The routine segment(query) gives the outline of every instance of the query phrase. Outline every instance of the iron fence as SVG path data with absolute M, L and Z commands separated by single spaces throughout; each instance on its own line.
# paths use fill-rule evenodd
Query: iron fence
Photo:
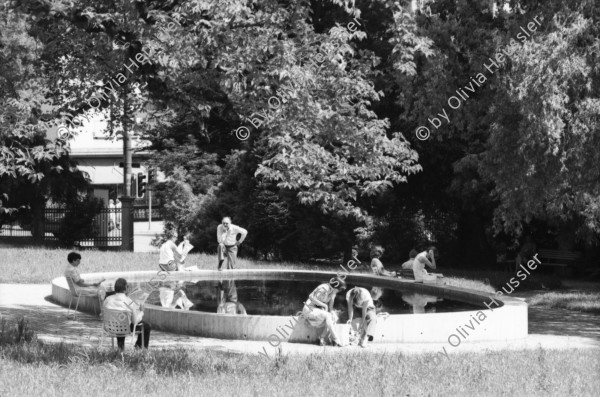
M 75 241 L 75 245 L 83 247 L 117 247 L 122 245 L 122 221 L 121 208 L 103 208 L 94 217 L 90 226 L 86 231 L 85 235 L 80 239 Z M 65 218 L 71 215 L 67 209 L 46 209 L 44 216 L 44 229 L 46 233 L 45 241 L 57 240 L 57 235 L 62 227 L 68 227 Z M 47 237 L 50 232 L 52 237 Z
M 75 240 L 75 245 L 82 247 L 116 248 L 122 246 L 122 208 L 102 208 L 99 213 L 94 216 L 90 227 L 84 228 L 80 238 Z M 59 243 L 59 234 L 71 225 L 85 219 L 85 214 L 75 214 L 64 208 L 45 208 L 44 216 L 39 225 L 43 232 L 43 243 Z M 0 239 L 15 241 L 28 241 L 32 239 L 32 232 L 33 228 L 31 224 L 27 224 L 22 221 L 15 221 L 0 225 Z M 149 210 L 147 206 L 135 206 L 133 210 L 134 222 L 148 221 Z M 152 208 L 152 221 L 158 221 L 162 220 L 159 208 Z
M 122 244 L 122 221 L 121 208 L 102 208 L 99 213 L 95 215 L 89 227 L 85 228 L 80 239 L 75 238 L 75 245 L 82 247 L 120 247 Z M 70 222 L 78 222 L 86 217 L 71 213 L 68 209 L 54 208 L 49 208 L 44 210 L 44 217 L 40 221 L 40 227 L 43 231 L 43 235 L 42 239 L 44 243 L 56 243 L 63 228 L 68 228 Z M 30 240 L 32 236 L 33 225 L 22 222 L 16 221 L 10 223 L 2 224 L 0 228 L 0 238 L 10 239 L 11 241 L 20 240 Z
M 147 221 L 148 219 L 149 210 L 147 206 L 135 206 L 134 209 L 134 221 Z M 162 216 L 160 212 L 159 208 L 152 208 L 152 220 L 155 221 L 159 221 L 163 220 Z

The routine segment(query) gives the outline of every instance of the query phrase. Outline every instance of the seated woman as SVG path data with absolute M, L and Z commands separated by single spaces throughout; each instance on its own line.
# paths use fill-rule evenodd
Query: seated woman
M 415 282 L 434 281 L 440 278 L 444 276 L 440 274 L 429 274 L 425 269 L 425 265 L 432 269 L 436 269 L 435 255 L 436 249 L 433 245 L 426 250 L 420 253 L 416 256 L 413 262 L 413 269 L 415 280 Z
M 116 280 L 114 288 L 115 294 L 107 297 L 103 303 L 103 309 L 117 310 L 122 311 L 131 312 L 131 317 L 130 330 L 132 330 L 135 325 L 137 331 L 143 329 L 143 338 L 144 344 L 142 347 L 142 334 L 138 335 L 136 344 L 136 348 L 144 348 L 148 349 L 151 329 L 150 325 L 142 321 L 144 313 L 141 309 L 142 308 L 126 295 L 127 287 L 127 280 L 120 278 Z M 124 350 L 125 336 L 117 337 L 117 345 L 120 350 Z
M 106 280 L 104 279 L 96 283 L 89 283 L 84 281 L 81 277 L 78 268 L 80 265 L 82 257 L 78 252 L 70 252 L 67 257 L 68 264 L 64 272 L 64 275 L 68 283 L 72 282 L 73 286 L 78 294 L 81 296 L 97 296 L 101 309 L 104 299 L 109 296 L 115 293 L 113 292 L 107 292 L 107 289 L 100 285 Z
M 185 255 L 175 243 L 178 236 L 177 232 L 171 229 L 166 231 L 165 234 L 166 241 L 160 246 L 159 266 L 161 269 L 168 272 L 173 271 L 180 271 L 187 270 L 182 266 L 185 259 Z
M 381 276 L 386 276 L 395 277 L 397 273 L 385 270 L 382 263 L 379 258 L 383 255 L 384 249 L 380 246 L 374 246 L 371 251 L 371 258 L 372 256 L 371 264 L 371 268 L 373 273 Z
M 325 345 L 325 339 L 328 334 L 334 345 L 340 347 L 342 346 L 334 328 L 333 311 L 333 307 L 335 299 L 337 293 L 346 290 L 346 283 L 341 279 L 336 277 L 331 279 L 328 283 L 321 284 L 310 294 L 309 299 L 305 302 L 302 313 L 304 317 L 311 326 L 318 328 L 324 327 L 319 338 L 320 345 Z

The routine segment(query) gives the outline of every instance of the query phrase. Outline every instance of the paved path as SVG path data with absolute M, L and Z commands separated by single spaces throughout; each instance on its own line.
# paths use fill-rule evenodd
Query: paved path
M 445 343 L 391 344 L 370 344 L 366 350 L 356 347 L 347 347 L 343 350 L 360 353 L 369 351 L 386 352 L 402 352 L 408 354 L 437 353 L 445 346 L 449 354 L 490 350 L 515 350 L 544 348 L 549 349 L 600 348 L 600 316 L 560 310 L 530 309 L 530 336 L 524 340 L 507 342 L 493 342 L 463 343 L 455 348 Z M 12 318 L 23 315 L 37 333 L 40 341 L 74 343 L 86 346 L 98 346 L 100 339 L 100 321 L 98 317 L 78 312 L 77 319 L 67 319 L 67 309 L 50 302 L 51 286 L 34 284 L 0 284 L 0 316 Z M 244 353 L 256 354 L 260 351 L 271 356 L 277 354 L 278 349 L 266 342 L 235 340 L 227 340 L 180 335 L 165 332 L 153 331 L 151 335 L 151 348 L 185 348 L 220 351 L 243 354 Z M 281 343 L 282 352 L 304 354 L 328 352 L 338 352 L 339 348 L 293 343 Z M 105 338 L 101 346 L 110 348 L 111 344 L 109 339 Z

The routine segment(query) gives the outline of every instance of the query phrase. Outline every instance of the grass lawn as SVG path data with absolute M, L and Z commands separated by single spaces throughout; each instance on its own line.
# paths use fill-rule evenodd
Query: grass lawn
M 258 355 L 177 349 L 165 350 L 151 350 L 145 353 L 128 350 L 123 354 L 109 349 L 90 349 L 74 345 L 46 344 L 37 341 L 34 335 L 21 330 L 27 342 L 15 343 L 4 331 L 0 337 L 0 395 L 62 395 L 66 396 L 125 395 L 199 395 L 263 395 L 310 396 L 314 395 L 449 396 L 462 395 L 485 396 L 600 396 L 600 355 L 598 350 L 548 350 L 463 353 L 432 361 L 434 354 L 416 355 L 369 353 L 359 354 L 341 351 L 337 354 L 292 355 L 267 359 Z M 68 249 L 0 249 L 3 264 L 0 283 L 48 283 L 64 271 Z M 107 271 L 153 270 L 157 268 L 158 254 L 91 251 L 82 251 L 81 273 Z M 449 285 L 492 292 L 509 279 L 508 275 L 482 272 L 443 272 Z M 239 268 L 270 268 L 331 270 L 335 268 L 294 263 L 273 263 L 240 259 Z M 598 294 L 580 294 L 568 300 L 563 293 L 560 298 L 543 297 L 540 304 L 560 305 L 567 301 L 578 302 L 598 301 Z M 187 262 L 202 269 L 215 269 L 215 255 L 191 254 Z
M 317 396 L 350 396 L 369 395 L 392 396 L 455 396 L 462 395 L 485 396 L 600 396 L 600 356 L 597 351 L 579 351 L 575 354 L 565 351 L 491 352 L 452 355 L 434 363 L 429 356 L 408 356 L 400 354 L 359 354 L 343 353 L 335 355 L 286 356 L 268 360 L 258 356 L 184 350 L 151 350 L 146 354 L 128 350 L 123 355 L 114 351 L 102 351 L 63 345 L 46 345 L 34 343 L 0 347 L 0 389 L 3 395 L 59 395 L 63 396 L 130 395 L 171 395 L 176 391 L 177 395 L 212 396 L 216 395 Z
M 0 275 L 0 283 L 22 283 L 43 284 L 48 283 L 54 278 L 62 275 L 67 264 L 67 255 L 72 250 L 39 248 L 0 248 L 0 255 L 3 263 Z M 158 253 L 139 253 L 89 250 L 80 251 L 83 259 L 79 268 L 81 273 L 152 270 L 158 270 Z M 302 264 L 255 261 L 238 258 L 237 268 L 270 268 L 316 270 L 320 267 Z M 186 260 L 186 266 L 196 265 L 201 269 L 208 269 L 215 270 L 217 262 L 215 255 L 191 253 Z
M 66 257 L 71 250 L 39 248 L 0 248 L 0 256 L 4 261 L 3 270 L 0 274 L 0 283 L 21 283 L 44 284 L 48 283 L 54 278 L 62 275 L 67 264 Z M 145 270 L 158 270 L 158 253 L 139 253 L 87 250 L 80 252 L 82 256 L 82 262 L 79 268 L 81 273 Z M 256 261 L 238 258 L 237 268 L 262 268 L 337 271 L 343 271 L 338 267 L 297 263 Z M 496 291 L 493 287 L 479 280 L 466 277 L 446 277 L 444 281 L 453 286 L 491 292 Z M 201 269 L 216 270 L 216 255 L 197 253 L 191 253 L 185 261 L 188 266 L 196 265 Z M 368 272 L 365 268 L 358 267 L 352 272 Z
M 600 314 L 600 293 L 584 292 L 550 292 L 534 296 L 526 302 L 532 306 L 536 306 L 548 308 L 560 308 L 578 311 Z

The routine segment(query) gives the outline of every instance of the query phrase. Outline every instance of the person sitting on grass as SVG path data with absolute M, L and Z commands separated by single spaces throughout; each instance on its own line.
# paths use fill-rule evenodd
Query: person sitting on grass
M 330 279 L 329 283 L 320 284 L 310 295 L 309 299 L 305 302 L 302 313 L 307 322 L 312 326 L 318 328 L 324 327 L 318 340 L 321 346 L 325 346 L 325 339 L 328 335 L 334 346 L 341 347 L 340 340 L 335 331 L 334 326 L 334 312 L 333 307 L 335 299 L 337 293 L 346 290 L 346 283 L 338 277 Z
M 104 279 L 96 283 L 88 283 L 83 279 L 80 276 L 78 268 L 81 262 L 81 255 L 76 252 L 70 252 L 67 257 L 68 264 L 63 275 L 67 278 L 70 278 L 75 286 L 77 293 L 81 296 L 97 296 L 101 307 L 102 307 L 102 303 L 107 295 L 107 289 L 101 286 Z
M 397 273 L 385 270 L 382 263 L 379 258 L 383 255 L 384 249 L 380 246 L 374 246 L 371 250 L 371 258 L 372 256 L 371 265 L 371 269 L 374 274 L 382 276 L 386 276 L 395 277 Z
M 185 255 L 175 243 L 177 239 L 178 235 L 176 231 L 172 229 L 167 229 L 165 232 L 166 241 L 160 246 L 159 266 L 161 270 L 169 272 L 172 271 L 181 271 L 186 270 L 183 265 L 185 259 Z M 184 238 L 184 244 L 186 241 L 187 234 Z
M 150 325 L 142 321 L 143 315 L 144 313 L 136 303 L 126 295 L 127 287 L 127 280 L 120 278 L 116 280 L 114 288 L 115 294 L 106 298 L 103 307 L 104 309 L 124 311 L 131 313 L 131 317 L 130 330 L 133 331 L 134 324 L 136 327 L 136 331 L 141 329 L 143 325 L 144 348 L 148 348 L 151 329 Z M 124 350 L 125 337 L 117 337 L 117 345 L 120 350 Z M 136 348 L 142 348 L 142 335 L 139 334 L 136 343 Z
M 413 262 L 413 273 L 414 271 L 415 282 L 422 282 L 426 279 L 432 277 L 444 277 L 440 274 L 429 274 L 425 269 L 425 265 L 432 269 L 436 269 L 436 263 L 435 259 L 437 250 L 434 246 L 430 246 L 427 250 L 420 253 L 416 256 Z
M 408 260 L 401 265 L 401 269 L 404 270 L 412 270 L 413 268 L 413 264 L 414 260 L 418 253 L 415 249 L 412 249 L 409 253 L 409 260 Z
M 355 306 L 361 309 L 362 319 L 359 346 L 364 348 L 365 346 L 366 340 L 373 341 L 375 328 L 377 321 L 377 314 L 375 305 L 369 291 L 364 288 L 358 287 L 354 287 L 347 292 L 346 297 L 348 308 L 348 324 L 351 324 L 354 316 L 354 308 Z

